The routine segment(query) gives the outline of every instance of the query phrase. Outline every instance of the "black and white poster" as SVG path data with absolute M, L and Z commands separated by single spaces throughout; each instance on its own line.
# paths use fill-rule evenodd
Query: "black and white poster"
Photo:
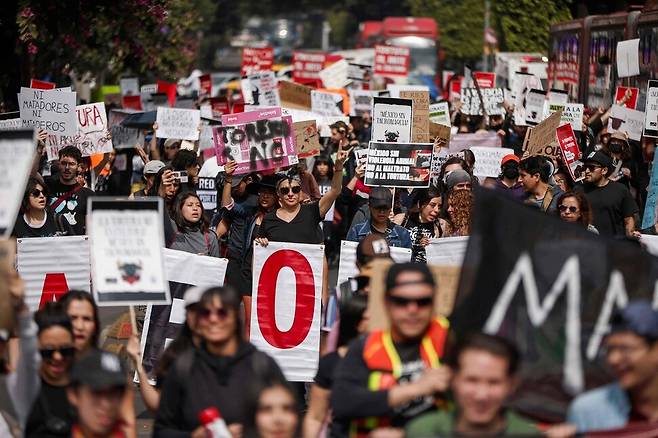
M 432 165 L 433 149 L 433 143 L 389 143 L 372 141 L 369 146 L 367 158 L 365 184 L 369 186 L 402 187 L 429 187 L 430 177 Z
M 0 186 L 0 236 L 7 238 L 11 234 L 23 197 L 36 149 L 36 141 L 34 129 L 25 130 L 9 131 L 0 132 L 0 173 L 3 177 Z
M 372 126 L 372 141 L 380 142 L 403 143 L 407 143 L 411 142 L 412 125 L 412 109 L 413 103 L 411 99 L 373 97 L 373 103 Z
M 485 110 L 488 116 L 497 115 L 504 115 L 506 111 L 503 105 L 504 101 L 504 93 L 502 88 L 480 88 Z M 482 108 L 479 95 L 476 88 L 462 88 L 461 101 L 462 106 L 460 111 L 464 114 L 471 115 L 483 115 Z

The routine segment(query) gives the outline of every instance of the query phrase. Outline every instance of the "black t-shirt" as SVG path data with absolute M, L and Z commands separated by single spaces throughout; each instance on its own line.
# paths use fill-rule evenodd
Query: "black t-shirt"
M 60 182 L 57 176 L 45 180 L 49 193 L 49 204 L 62 227 L 62 231 L 68 231 L 72 235 L 84 235 L 86 232 L 86 224 L 87 202 L 88 198 L 94 195 L 93 191 L 85 187 L 79 188 L 78 184 L 70 185 L 66 185 Z M 61 198 L 61 202 L 57 200 Z
M 46 217 L 44 223 L 39 227 L 33 227 L 26 222 L 24 214 L 21 213 L 17 218 L 12 232 L 12 236 L 18 238 L 47 237 L 55 236 L 57 231 L 56 225 L 53 214 L 46 208 Z
M 338 352 L 334 351 L 320 358 L 317 373 L 314 380 L 318 386 L 324 389 L 331 390 L 333 385 L 335 372 L 336 368 L 340 362 L 341 358 Z
M 584 186 L 585 194 L 591 206 L 593 218 L 593 224 L 602 236 L 625 235 L 624 218 L 633 216 L 638 211 L 638 207 L 628 189 L 624 185 L 611 181 L 603 187 L 598 187 L 588 184 Z
M 269 241 L 280 242 L 315 244 L 319 244 L 323 243 L 323 235 L 319 224 L 322 220 L 319 208 L 319 202 L 308 204 L 302 204 L 298 213 L 290 222 L 285 222 L 276 215 L 276 209 L 265 215 L 259 231 L 259 237 L 267 238 Z
M 54 386 L 47 383 L 42 378 L 40 393 L 34 403 L 26 424 L 25 434 L 26 438 L 34 437 L 45 438 L 69 436 L 71 427 L 74 419 L 74 411 L 68 400 L 66 393 L 66 386 Z M 69 434 L 62 435 L 54 433 L 52 426 L 57 423 L 65 424 L 68 428 Z
M 427 223 L 418 222 L 412 219 L 408 219 L 404 225 L 404 226 L 409 232 L 412 244 L 412 261 L 418 263 L 426 263 L 426 254 L 425 247 L 420 243 L 423 238 L 428 238 L 441 237 L 439 236 L 435 236 L 435 226 L 433 222 L 425 222 Z

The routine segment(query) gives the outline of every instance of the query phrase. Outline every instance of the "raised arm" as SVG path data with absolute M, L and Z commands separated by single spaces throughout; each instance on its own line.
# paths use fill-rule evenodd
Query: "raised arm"
M 236 162 L 230 159 L 225 165 L 225 174 L 223 187 L 220 207 L 226 207 L 230 205 L 234 202 L 231 195 L 233 174 L 237 166 Z
M 343 164 L 349 155 L 349 151 L 341 150 L 338 151 L 334 169 L 334 173 L 330 190 L 323 195 L 319 202 L 320 217 L 324 217 L 331 207 L 341 192 L 343 173 Z

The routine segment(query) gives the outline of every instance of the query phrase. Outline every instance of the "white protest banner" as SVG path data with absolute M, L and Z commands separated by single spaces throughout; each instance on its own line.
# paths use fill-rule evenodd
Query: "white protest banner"
M 350 116 L 362 116 L 366 113 L 372 115 L 373 97 L 372 91 L 368 90 L 355 90 L 349 89 L 348 91 L 350 99 Z
M 91 104 L 76 106 L 77 124 L 77 136 L 74 140 L 74 144 L 81 152 L 83 156 L 88 156 L 103 153 L 111 152 L 113 148 L 112 139 L 108 127 L 108 122 L 104 102 L 100 102 Z M 66 145 L 65 141 L 62 145 Z
M 258 107 L 277 107 L 281 106 L 281 102 L 277 86 L 278 82 L 273 71 L 268 71 L 249 75 L 241 81 L 242 93 L 245 100 L 245 104 Z
M 21 130 L 19 131 L 8 131 L 0 132 L 0 173 L 3 177 L 0 183 L 0 236 L 5 239 L 9 237 L 13 229 L 16 218 L 23 199 L 26 184 L 30 174 L 36 148 L 35 130 Z
M 128 112 L 117 110 L 111 110 L 109 116 L 109 122 L 110 132 L 112 139 L 112 144 L 115 149 L 133 148 L 137 145 L 143 146 L 144 142 L 144 137 L 143 133 L 140 129 L 124 127 L 121 122 L 128 116 Z
M 569 123 L 574 131 L 582 131 L 583 123 L 584 105 L 579 103 L 568 103 L 564 104 L 554 103 L 549 103 L 548 110 L 549 115 L 561 109 L 562 113 L 560 121 L 560 124 Z
M 451 126 L 451 123 L 449 110 L 449 106 L 448 102 L 441 102 L 435 103 L 429 105 L 429 118 L 430 122 L 437 123 L 446 126 Z
M 91 251 L 92 284 L 95 301 L 99 306 L 133 305 L 154 304 L 162 305 L 171 303 L 170 291 L 164 273 L 164 262 L 162 249 L 165 245 L 162 219 L 163 211 L 163 199 L 148 199 L 130 200 L 126 198 L 105 198 L 91 197 L 88 202 L 89 232 Z
M 135 96 L 140 94 L 139 79 L 137 78 L 121 78 L 120 81 L 120 85 L 121 95 L 124 96 L 131 95 L 135 95 Z
M 546 92 L 540 89 L 530 89 L 526 95 L 525 105 L 526 123 L 533 126 L 539 124 L 543 120 Z
M 617 44 L 616 56 L 617 72 L 618 77 L 622 78 L 640 75 L 639 56 L 639 47 L 640 39 L 633 39 L 631 40 L 619 41 Z
M 568 104 L 569 94 L 565 91 L 552 88 L 548 91 L 547 98 L 549 104 L 564 105 Z
M 465 236 L 463 237 L 448 237 L 435 239 L 431 239 L 429 244 L 426 248 L 427 262 L 429 265 L 448 266 L 454 266 L 461 267 L 463 262 L 469 237 Z
M 158 125 L 156 132 L 157 138 L 174 138 L 184 140 L 199 140 L 200 111 L 196 110 L 173 108 L 157 107 L 156 121 Z
M 19 130 L 23 128 L 22 118 L 12 118 L 14 119 L 10 119 L 0 120 L 0 131 L 6 131 Z
M 451 156 L 456 156 L 461 153 L 464 149 L 475 147 L 484 147 L 497 148 L 501 147 L 502 143 L 500 136 L 493 131 L 481 131 L 474 133 L 460 133 L 450 136 L 447 146 L 442 147 L 437 154 L 435 150 L 432 166 L 432 175 L 439 176 L 441 165 Z M 445 128 L 449 133 L 449 128 Z
M 644 136 L 658 138 L 658 80 L 649 80 L 647 85 L 646 102 L 645 112 L 644 131 Z
M 506 110 L 503 105 L 504 99 L 503 88 L 486 88 L 484 89 L 480 89 L 484 103 L 485 110 L 489 116 L 494 115 L 504 115 Z M 463 114 L 474 115 L 482 115 L 482 107 L 480 101 L 480 97 L 476 88 L 462 88 L 461 101 L 462 106 L 461 111 Z
M 651 254 L 658 257 L 658 236 L 654 235 L 640 234 L 640 242 L 646 246 L 646 250 Z
M 531 89 L 540 90 L 544 90 L 540 79 L 536 76 L 528 73 L 516 72 L 513 77 L 511 92 L 512 97 L 514 100 L 514 121 L 517 126 L 527 126 L 526 119 L 526 107 L 525 102 L 527 95 Z
M 140 93 L 145 94 L 152 94 L 157 93 L 157 84 L 145 84 L 140 87 Z
M 344 116 L 343 110 L 344 106 L 343 102 L 344 96 L 340 94 L 320 91 L 316 90 L 311 90 L 311 104 L 312 112 L 324 116 Z
M 343 88 L 348 85 L 351 81 L 348 80 L 348 72 L 349 64 L 344 58 L 319 71 L 319 76 L 323 83 L 325 88 L 334 88 L 338 89 Z
M 21 88 L 18 98 L 20 112 L 20 116 L 23 122 L 23 126 L 27 128 L 42 129 L 51 134 L 61 136 L 72 136 L 76 135 L 77 129 L 75 107 L 76 109 L 76 93 L 68 91 L 46 90 L 39 89 Z
M 207 149 L 211 149 L 214 148 L 213 131 L 213 126 L 206 122 L 202 122 L 202 128 L 200 133 L 199 144 L 199 151 L 203 151 Z
M 270 355 L 276 360 L 289 381 L 312 381 L 316 374 L 319 357 L 322 283 L 324 264 L 324 245 L 317 245 L 270 242 L 266 248 L 254 244 L 252 304 L 250 340 L 256 347 Z
M 367 163 L 368 149 L 355 149 L 354 152 L 355 157 L 357 165 L 357 166 L 362 165 L 366 165 Z
M 373 141 L 386 142 L 394 142 L 407 143 L 411 142 L 412 114 L 412 100 L 406 99 L 378 97 L 373 97 L 373 103 L 372 126 L 372 133 L 371 137 Z
M 612 105 L 608 122 L 608 132 L 626 132 L 629 138 L 636 141 L 640 141 L 643 132 L 645 116 L 643 112 L 616 105 Z
M 343 283 L 349 279 L 358 276 L 359 271 L 356 265 L 356 249 L 359 243 L 357 242 L 343 240 L 341 243 L 339 265 L 338 270 L 336 287 L 339 287 Z M 403 263 L 410 262 L 412 253 L 412 250 L 407 248 L 389 247 L 391 256 L 396 263 Z
M 57 237 L 31 238 L 17 239 L 17 271 L 25 283 L 25 300 L 30 310 L 35 311 L 47 302 L 58 301 L 69 290 L 75 289 L 90 292 L 90 250 L 87 236 L 61 236 Z
M 513 149 L 505 148 L 479 147 L 471 147 L 470 149 L 473 153 L 475 157 L 475 163 L 473 171 L 473 175 L 479 177 L 497 177 L 501 171 L 501 161 L 504 156 L 514 153 Z
M 428 187 L 430 183 L 433 153 L 433 143 L 390 143 L 370 141 L 369 146 L 364 184 L 368 186 L 401 187 Z

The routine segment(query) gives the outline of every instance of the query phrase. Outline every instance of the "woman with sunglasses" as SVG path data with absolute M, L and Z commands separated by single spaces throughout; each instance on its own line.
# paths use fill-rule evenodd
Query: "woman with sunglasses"
M 64 295 L 60 301 L 72 324 L 74 339 L 74 343 L 78 357 L 90 350 L 98 348 L 100 325 L 98 314 L 98 308 L 92 297 L 88 292 L 77 290 L 71 290 Z
M 568 191 L 559 196 L 557 204 L 557 209 L 560 219 L 567 222 L 578 223 L 589 231 L 599 235 L 598 231 L 592 224 L 592 212 L 589 202 L 583 193 L 575 191 Z
M 220 257 L 219 245 L 217 235 L 210 228 L 207 219 L 204 214 L 202 201 L 195 192 L 186 191 L 179 194 L 174 201 L 172 214 L 174 222 L 176 226 L 176 230 L 168 246 L 169 248 L 201 255 L 216 257 Z
M 17 238 L 42 237 L 50 237 L 57 235 L 57 228 L 55 219 L 53 214 L 47 206 L 48 195 L 44 185 L 37 178 L 29 178 L 21 205 L 20 212 L 16 220 L 12 235 Z
M 38 336 L 39 350 L 42 361 L 39 371 L 41 382 L 41 388 L 28 417 L 25 434 L 26 438 L 35 437 L 58 437 L 69 436 L 74 412 L 67 398 L 66 389 L 70 381 L 70 371 L 74 361 L 76 352 L 71 322 L 60 303 L 50 302 L 35 314 L 35 320 L 38 327 Z

